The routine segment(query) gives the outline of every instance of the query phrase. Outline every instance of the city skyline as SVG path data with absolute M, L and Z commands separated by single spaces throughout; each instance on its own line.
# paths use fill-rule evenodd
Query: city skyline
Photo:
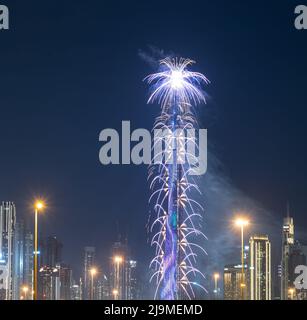
M 289 205 L 287 215 L 283 220 L 280 232 L 281 244 L 276 248 L 271 249 L 270 235 L 248 232 L 253 223 L 245 219 L 243 214 L 233 217 L 232 224 L 238 225 L 245 224 L 245 231 L 242 244 L 236 255 L 223 266 L 217 266 L 216 272 L 210 274 L 202 269 L 208 280 L 206 283 L 208 292 L 196 292 L 196 299 L 213 300 L 286 300 L 307 299 L 307 290 L 295 290 L 295 282 L 298 276 L 295 272 L 295 267 L 307 265 L 307 243 L 301 243 L 295 234 L 294 219 L 289 214 Z M 127 240 L 122 241 L 120 235 L 109 249 L 108 259 L 101 260 L 96 258 L 96 247 L 85 246 L 80 261 L 83 271 L 81 276 L 68 264 L 63 255 L 63 243 L 55 236 L 40 235 L 38 249 L 38 300 L 122 300 L 153 299 L 155 289 L 149 289 L 150 272 L 145 272 L 138 266 L 140 262 L 135 260 L 128 245 Z M 0 243 L 0 300 L 31 300 L 31 291 L 34 287 L 33 280 L 34 237 L 32 231 L 26 227 L 25 221 L 19 220 L 16 214 L 16 208 L 13 202 L 2 202 L 0 209 L 0 231 L 2 235 Z M 281 251 L 281 260 L 272 262 L 272 254 Z M 241 252 L 242 247 L 242 260 L 240 264 Z M 233 230 L 235 237 L 237 232 Z

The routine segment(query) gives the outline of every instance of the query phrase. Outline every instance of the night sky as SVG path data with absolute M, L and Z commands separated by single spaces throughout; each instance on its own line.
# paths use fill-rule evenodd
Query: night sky
M 146 75 L 156 71 L 155 64 L 151 63 L 167 55 L 175 55 L 192 58 L 198 62 L 193 68 L 205 74 L 212 82 L 207 88 L 208 104 L 199 110 L 202 127 L 208 128 L 209 154 L 209 178 L 204 177 L 202 186 L 206 199 L 206 217 L 209 240 L 205 245 L 214 257 L 213 244 L 229 225 L 235 210 L 244 207 L 251 212 L 253 222 L 262 230 L 261 220 L 277 226 L 269 236 L 280 239 L 282 219 L 286 212 L 287 199 L 299 233 L 306 238 L 307 224 L 306 220 L 307 158 L 306 144 L 307 124 L 307 78 L 307 31 L 297 31 L 294 27 L 294 8 L 300 1 L 124 1 L 81 1 L 75 0 L 15 1 L 1 1 L 10 8 L 10 31 L 0 31 L 1 59 L 0 91 L 1 95 L 0 159 L 0 200 L 16 202 L 18 216 L 32 222 L 31 200 L 38 195 L 48 199 L 48 210 L 41 216 L 40 227 L 44 235 L 55 235 L 64 243 L 64 260 L 72 264 L 77 276 L 81 269 L 82 248 L 87 245 L 96 245 L 100 262 L 103 268 L 111 246 L 120 233 L 127 239 L 136 258 L 146 267 L 152 254 L 145 228 L 149 213 L 147 174 L 147 166 L 101 166 L 98 156 L 101 144 L 98 140 L 100 131 L 105 128 L 114 128 L 120 131 L 122 120 L 130 120 L 133 128 L 151 129 L 159 110 L 158 105 L 145 105 L 149 90 L 143 80 Z M 234 262 L 207 258 L 212 268 Z M 235 244 L 230 250 L 236 250 L 239 245 L 238 234 L 231 232 Z M 223 181 L 219 187 L 212 190 L 212 185 L 217 181 Z M 279 254 L 278 239 L 273 250 Z M 216 209 L 215 200 L 221 205 Z M 224 238 L 220 245 L 227 245 Z

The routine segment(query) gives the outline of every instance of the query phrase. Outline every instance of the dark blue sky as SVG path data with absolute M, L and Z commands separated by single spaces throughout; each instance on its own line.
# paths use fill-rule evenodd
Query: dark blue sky
M 297 31 L 294 27 L 294 9 L 299 1 L 175 1 L 50 1 L 3 1 L 10 9 L 10 31 L 0 31 L 1 91 L 0 162 L 0 199 L 16 201 L 18 215 L 33 219 L 29 205 L 35 194 L 48 197 L 49 208 L 41 219 L 41 228 L 45 234 L 56 234 L 64 243 L 66 260 L 79 269 L 83 245 L 96 245 L 101 257 L 106 255 L 119 230 L 128 236 L 133 252 L 146 265 L 151 254 L 145 229 L 148 213 L 147 169 L 143 166 L 123 166 L 103 167 L 99 162 L 99 132 L 106 127 L 120 129 L 122 120 L 131 120 L 133 128 L 143 127 L 150 129 L 159 110 L 157 106 L 146 105 L 148 89 L 141 79 L 155 70 L 139 56 L 140 51 L 158 58 L 149 46 L 153 46 L 167 54 L 172 53 L 197 60 L 196 68 L 211 80 L 208 105 L 201 112 L 201 124 L 207 128 L 210 148 L 224 166 L 223 175 L 248 198 L 253 199 L 269 212 L 277 223 L 281 223 L 288 198 L 297 225 L 306 233 L 307 227 L 306 217 L 307 155 L 305 142 L 307 130 L 306 92 L 307 52 L 307 31 Z M 207 211 L 210 221 L 218 213 Z M 227 217 L 221 213 L 220 218 L 231 219 L 230 207 Z M 210 229 L 220 227 L 212 222 Z

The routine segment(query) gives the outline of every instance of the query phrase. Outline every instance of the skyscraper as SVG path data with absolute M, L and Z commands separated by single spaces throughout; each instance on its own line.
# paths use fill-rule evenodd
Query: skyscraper
M 2 202 L 0 209 L 0 300 L 11 300 L 13 297 L 13 263 L 14 241 L 14 235 L 16 220 L 16 210 L 15 206 L 13 202 Z
M 129 260 L 128 263 L 128 273 L 129 271 L 128 278 L 128 282 L 127 299 L 130 300 L 137 300 L 139 299 L 138 284 L 137 269 L 138 271 L 137 265 L 137 261 L 133 260 Z
M 60 285 L 59 268 L 55 267 L 43 266 L 39 269 L 39 277 L 40 281 L 39 292 L 39 299 L 44 300 L 60 300 Z
M 60 283 L 60 300 L 72 300 L 72 293 L 71 291 L 73 282 L 72 277 L 72 270 L 70 266 L 62 263 L 62 264 L 58 266 L 59 271 Z
M 111 295 L 114 300 L 128 300 L 137 299 L 137 276 L 136 272 L 137 268 L 137 262 L 131 259 L 129 250 L 128 245 L 118 241 L 113 245 L 112 252 L 110 270 L 110 283 Z
M 27 230 L 24 235 L 24 261 L 23 266 L 24 264 L 23 284 L 24 285 L 28 287 L 30 292 L 34 291 L 33 290 L 33 272 L 34 256 L 33 251 L 34 253 L 33 240 L 33 236 L 32 232 Z
M 232 265 L 226 265 L 224 268 L 224 300 L 242 300 L 241 287 L 242 281 L 243 283 L 242 274 L 242 266 L 240 265 L 230 264 Z M 244 265 L 245 274 L 246 273 L 247 267 L 247 265 Z
M 63 244 L 54 236 L 50 236 L 46 238 L 41 240 L 40 244 L 40 248 L 39 279 L 38 286 L 39 298 L 45 300 L 60 300 L 60 267 L 62 260 L 62 250 Z
M 271 245 L 268 236 L 261 236 L 255 235 L 250 238 L 249 271 L 249 275 L 250 297 L 251 300 L 271 300 Z
M 16 222 L 15 226 L 14 239 L 13 262 L 13 300 L 19 300 L 21 295 L 21 290 L 20 290 L 23 284 L 24 272 L 24 225 L 23 221 L 19 221 L 21 222 Z
M 62 250 L 63 246 L 61 242 L 54 236 L 50 236 L 42 240 L 40 244 L 40 265 L 42 266 L 55 267 L 62 262 Z
M 283 223 L 282 238 L 282 250 L 281 273 L 281 298 L 282 300 L 286 300 L 288 299 L 289 287 L 291 286 L 289 282 L 290 282 L 289 275 L 289 257 L 291 250 L 291 249 L 294 244 L 294 225 L 293 220 L 294 219 L 289 216 L 289 209 L 288 212 L 288 216 L 284 219 Z
M 95 247 L 85 247 L 84 250 L 84 257 L 83 281 L 82 296 L 83 300 L 88 300 L 90 299 L 91 281 L 90 271 L 91 269 L 95 264 L 96 255 L 96 251 Z

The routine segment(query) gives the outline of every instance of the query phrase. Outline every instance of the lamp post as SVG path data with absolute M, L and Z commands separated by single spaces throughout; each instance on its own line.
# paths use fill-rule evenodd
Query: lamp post
M 220 276 L 219 277 L 219 273 L 214 273 L 213 278 L 214 276 L 214 288 L 215 298 L 217 301 L 218 297 L 218 280 Z
M 92 267 L 90 271 L 91 277 L 91 297 L 90 297 L 91 299 L 89 300 L 94 300 L 94 277 L 97 273 L 97 269 L 93 267 L 93 269 Z
M 28 300 L 28 298 L 27 294 L 29 290 L 28 286 L 23 286 L 22 289 L 24 300 Z
M 113 291 L 114 299 L 115 300 L 117 300 L 121 291 L 120 287 L 120 265 L 123 261 L 123 257 L 119 255 L 115 255 L 114 257 L 115 271 L 115 282 L 114 280 L 115 287 Z M 115 295 L 114 293 L 115 291 Z
M 244 263 L 244 227 L 248 226 L 249 225 L 249 221 L 243 218 L 237 218 L 235 222 L 236 226 L 240 227 L 241 231 L 241 268 L 242 266 L 241 273 L 241 285 L 240 283 L 241 291 L 241 297 L 243 301 L 244 299 L 244 291 L 246 286 L 245 282 Z
M 38 199 L 35 203 L 34 207 L 35 209 L 35 214 L 34 233 L 34 290 L 33 299 L 36 300 L 37 300 L 38 294 L 37 295 L 38 291 L 38 212 L 44 208 L 45 206 L 43 202 L 39 200 Z
M 118 291 L 119 290 L 115 289 L 112 291 L 113 295 L 113 299 L 116 300 L 117 300 L 118 296 Z
M 291 288 L 287 291 L 289 291 L 291 301 L 292 300 L 294 300 L 294 295 L 295 289 L 293 288 Z

